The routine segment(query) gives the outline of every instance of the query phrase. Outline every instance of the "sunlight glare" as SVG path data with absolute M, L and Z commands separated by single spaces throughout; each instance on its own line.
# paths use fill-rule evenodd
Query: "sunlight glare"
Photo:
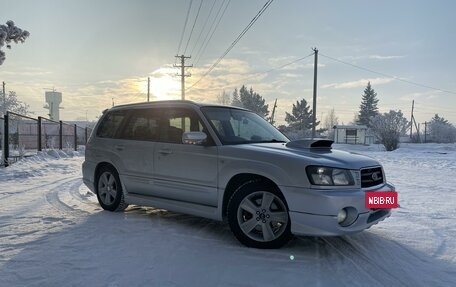
M 166 67 L 167 68 L 160 68 L 154 71 L 150 76 L 150 101 L 159 100 L 175 100 L 180 99 L 181 94 L 179 77 L 175 77 L 175 69 Z M 142 80 L 136 84 L 136 89 L 142 94 L 147 95 L 147 78 L 144 80 Z

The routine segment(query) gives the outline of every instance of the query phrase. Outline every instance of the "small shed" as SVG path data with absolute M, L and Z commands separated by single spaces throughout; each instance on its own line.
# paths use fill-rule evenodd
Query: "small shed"
M 367 126 L 363 125 L 337 125 L 333 127 L 334 131 L 334 142 L 344 144 L 369 144 L 373 143 L 373 138 L 367 134 Z

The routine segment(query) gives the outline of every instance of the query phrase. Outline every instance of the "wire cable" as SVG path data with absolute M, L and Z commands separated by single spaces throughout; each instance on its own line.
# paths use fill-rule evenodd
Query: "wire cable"
M 191 9 L 193 0 L 191 0 L 189 4 L 184 25 L 181 36 L 178 47 L 176 54 L 177 55 L 178 55 L 181 47 L 184 35 L 188 21 L 189 16 Z
M 233 42 L 225 51 L 215 62 L 203 75 L 202 77 L 186 90 L 190 90 L 191 88 L 195 86 L 214 69 L 223 59 L 239 41 L 247 32 L 259 18 L 270 5 L 273 1 L 274 0 L 268 0 L 260 10 L 250 22 L 239 35 Z
M 297 59 L 290 62 L 282 65 L 278 67 L 270 69 L 270 70 L 264 72 L 267 73 L 271 72 L 273 71 L 282 69 L 288 66 L 303 60 L 309 57 L 314 55 L 314 53 L 312 53 L 308 55 Z
M 212 14 L 213 8 L 215 7 L 216 1 L 213 1 L 213 3 L 207 16 L 202 28 L 192 49 L 191 50 L 190 55 L 192 55 L 197 45 L 200 40 L 202 35 L 205 30 L 209 19 Z
M 356 68 L 362 70 L 367 71 L 371 73 L 373 73 L 397 80 L 402 82 L 417 86 L 434 90 L 446 93 L 452 94 L 456 94 L 456 92 L 442 89 L 419 83 L 411 81 L 384 73 L 375 71 L 370 69 L 355 65 L 335 58 L 319 53 L 319 55 L 320 55 L 327 58 Z
M 255 72 L 251 75 L 242 79 L 242 81 L 246 82 L 245 81 L 258 75 L 259 74 L 267 74 L 274 71 L 279 70 L 296 63 L 308 58 L 314 55 L 314 53 L 312 53 L 308 55 L 307 56 L 299 58 L 287 63 L 280 66 L 275 67 L 268 70 L 257 72 Z M 243 75 L 245 74 L 240 74 Z
M 227 4 L 224 6 L 224 5 L 226 1 L 227 0 L 223 0 L 223 1 L 218 10 L 216 15 L 211 24 L 211 27 L 206 35 L 202 45 L 201 46 L 196 55 L 194 65 L 196 66 L 199 62 L 201 58 L 202 54 L 203 54 L 212 38 L 220 23 L 231 1 L 232 0 L 228 0 Z M 223 7 L 224 7 L 225 7 L 222 12 L 223 13 L 219 14 Z M 217 22 L 216 24 L 214 23 Z
M 185 47 L 184 52 L 183 54 L 185 55 L 189 44 L 194 30 L 196 24 L 198 19 L 203 2 L 203 0 L 200 0 L 200 4 L 192 26 L 192 28 L 189 35 L 186 46 Z

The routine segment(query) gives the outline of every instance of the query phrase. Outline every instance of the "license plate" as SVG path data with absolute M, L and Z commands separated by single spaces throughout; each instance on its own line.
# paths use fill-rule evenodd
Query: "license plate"
M 397 208 L 399 206 L 398 201 L 398 193 L 396 192 L 379 192 L 371 191 L 365 193 L 365 202 L 366 208 L 385 209 Z

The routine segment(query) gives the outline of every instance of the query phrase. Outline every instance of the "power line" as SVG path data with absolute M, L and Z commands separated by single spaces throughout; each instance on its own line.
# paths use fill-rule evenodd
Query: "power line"
M 328 58 L 337 62 L 339 62 L 356 68 L 362 70 L 366 71 L 380 75 L 390 78 L 413 85 L 438 91 L 446 93 L 455 94 L 456 94 L 456 92 L 442 89 L 419 83 L 407 80 L 394 76 L 384 73 L 376 71 L 366 68 L 349 63 L 320 53 L 321 56 Z
M 202 43 L 203 43 L 200 47 L 196 55 L 196 59 L 194 64 L 197 65 L 201 59 L 201 55 L 203 54 L 216 31 L 228 7 L 231 1 L 231 0 L 225 1 L 227 0 L 223 0 L 223 1 L 218 10 L 216 15 L 211 24 L 211 26 Z M 225 2 L 228 3 L 224 6 Z M 226 7 L 222 10 L 222 9 L 223 7 Z M 222 11 L 221 15 L 220 11 Z
M 314 55 L 314 53 L 312 53 L 304 57 L 299 58 L 287 63 L 270 69 L 263 71 L 254 72 L 249 76 L 242 79 L 244 82 L 247 80 L 257 76 L 257 75 L 262 74 L 267 74 L 274 71 L 279 70 L 296 63 L 308 58 Z M 245 74 L 239 74 L 242 75 L 247 75 Z
M 203 0 L 200 0 L 200 4 L 192 26 L 192 28 L 189 35 L 186 46 L 185 47 L 184 52 L 183 54 L 187 53 L 186 52 L 190 41 L 196 24 L 199 16 L 200 11 L 202 6 Z
M 239 35 L 227 49 L 203 75 L 202 77 L 189 88 L 190 89 L 196 85 L 214 69 L 221 61 L 231 50 L 247 32 L 259 18 L 270 5 L 273 1 L 274 0 L 268 0 L 260 10 L 250 22 Z
M 213 3 L 204 23 L 195 43 L 190 53 L 190 55 L 192 55 L 205 29 L 209 19 L 212 14 L 213 8 L 215 7 L 216 1 L 213 1 Z
M 179 54 L 180 49 L 182 44 L 182 42 L 186 28 L 188 21 L 189 16 L 191 9 L 193 0 L 191 0 L 189 4 L 184 25 L 181 35 L 181 36 L 178 47 L 176 54 Z
M 267 73 L 268 73 L 273 71 L 282 69 L 288 66 L 303 60 L 309 57 L 314 55 L 314 53 L 310 53 L 309 55 L 299 58 L 288 63 L 287 63 L 275 68 L 273 68 L 267 71 L 264 72 Z

